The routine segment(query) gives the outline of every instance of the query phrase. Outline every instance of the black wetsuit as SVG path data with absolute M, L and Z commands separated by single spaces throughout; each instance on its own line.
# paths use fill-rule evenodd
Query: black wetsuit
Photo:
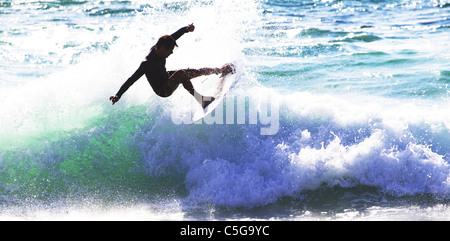
M 153 46 L 145 61 L 143 61 L 137 70 L 121 87 L 116 96 L 120 98 L 128 89 L 132 85 L 140 78 L 145 74 L 149 83 L 156 94 L 162 97 L 166 97 L 170 96 L 173 92 L 173 87 L 168 87 L 169 82 L 169 78 L 175 71 L 171 71 L 167 72 L 165 66 L 166 62 L 166 58 L 160 56 L 156 54 L 156 46 Z M 189 32 L 188 27 L 183 27 L 176 32 L 171 35 L 175 40 L 179 39 L 185 33 Z

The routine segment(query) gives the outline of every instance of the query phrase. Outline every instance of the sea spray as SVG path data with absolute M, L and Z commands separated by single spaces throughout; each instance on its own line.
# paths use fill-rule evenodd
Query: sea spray
M 269 95 L 267 96 L 260 96 L 256 99 L 243 95 L 239 96 L 233 95 L 229 95 L 224 97 L 222 101 L 211 113 L 193 124 L 222 125 L 260 125 L 260 135 L 275 135 L 279 129 L 279 105 L 277 97 Z M 172 121 L 175 125 L 184 124 L 192 124 L 192 119 L 195 113 L 193 110 L 198 110 L 200 107 L 198 103 L 191 97 L 191 104 L 192 110 L 182 111 L 173 110 L 171 115 Z

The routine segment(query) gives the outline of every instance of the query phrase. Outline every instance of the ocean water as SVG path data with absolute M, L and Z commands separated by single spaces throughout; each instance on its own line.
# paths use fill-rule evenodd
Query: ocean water
M 29 220 L 296 220 L 450 220 L 450 34 L 450 2 L 445 0 L 352 0 L 346 1 L 324 0 L 204 0 L 184 1 L 168 0 L 140 1 L 103 0 L 93 1 L 71 0 L 1 0 L 0 5 L 0 206 L 0 220 Z M 192 108 L 190 95 L 182 88 L 167 100 L 157 97 L 143 77 L 113 107 L 108 100 L 137 68 L 159 36 L 171 33 L 193 22 L 197 29 L 178 40 L 179 47 L 167 61 L 167 69 L 217 67 L 228 62 L 236 63 L 237 81 L 228 94 L 224 105 L 200 124 L 181 124 L 173 117 L 186 115 Z M 267 126 L 272 128 L 269 133 L 262 133 Z

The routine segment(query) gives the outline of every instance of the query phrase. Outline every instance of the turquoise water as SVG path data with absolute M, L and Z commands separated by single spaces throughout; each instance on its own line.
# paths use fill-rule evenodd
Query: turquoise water
M 24 1 L 0 2 L 0 144 L 0 219 L 96 219 L 203 220 L 244 219 L 285 220 L 370 220 L 374 219 L 431 220 L 449 220 L 450 140 L 450 65 L 449 2 L 408 0 L 386 1 L 296 1 L 292 0 L 196 1 Z M 217 113 L 201 124 L 181 124 L 174 122 L 174 116 L 185 115 L 192 107 L 189 94 L 181 88 L 169 99 L 157 98 L 143 78 L 138 82 L 112 107 L 108 99 L 135 70 L 159 36 L 170 33 L 193 22 L 196 26 L 195 32 L 187 34 L 178 41 L 179 47 L 167 62 L 167 69 L 214 67 L 233 61 L 237 67 L 237 82 L 229 93 L 222 110 L 226 115 L 229 107 L 234 106 L 235 120 L 218 122 Z M 269 99 L 270 123 L 261 118 Z M 277 129 L 270 135 L 262 135 L 262 129 L 268 125 Z M 256 108 L 258 121 L 253 123 L 249 115 Z

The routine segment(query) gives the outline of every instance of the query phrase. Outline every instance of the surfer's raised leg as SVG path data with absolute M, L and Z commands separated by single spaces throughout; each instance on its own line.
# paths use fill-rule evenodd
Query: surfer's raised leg
M 195 70 L 197 71 L 194 77 L 187 73 L 189 71 L 185 70 L 179 70 L 174 73 L 170 78 L 173 78 L 183 85 L 183 86 L 196 100 L 203 108 L 205 108 L 215 99 L 214 97 L 210 97 L 204 96 L 200 94 L 195 90 L 191 81 L 189 79 L 194 78 L 199 76 L 213 74 L 211 73 L 207 74 L 207 72 L 214 71 L 216 69 L 204 68 L 202 73 L 200 70 Z M 205 74 L 200 74 L 203 73 Z
M 221 78 L 222 77 L 235 72 L 235 67 L 233 64 L 229 63 L 224 65 L 220 68 L 210 68 L 190 69 L 185 69 L 184 71 L 189 75 L 191 79 L 194 78 L 201 76 L 215 74 L 221 74 Z
M 213 97 L 204 96 L 198 93 L 194 88 L 190 80 L 197 77 L 214 74 L 221 74 L 221 76 L 225 76 L 228 74 L 235 72 L 235 68 L 233 64 L 229 63 L 224 65 L 220 68 L 211 68 L 189 69 L 184 69 L 176 71 L 170 78 L 174 78 L 177 81 L 183 85 L 183 86 L 196 100 L 204 109 L 211 103 L 216 99 Z

